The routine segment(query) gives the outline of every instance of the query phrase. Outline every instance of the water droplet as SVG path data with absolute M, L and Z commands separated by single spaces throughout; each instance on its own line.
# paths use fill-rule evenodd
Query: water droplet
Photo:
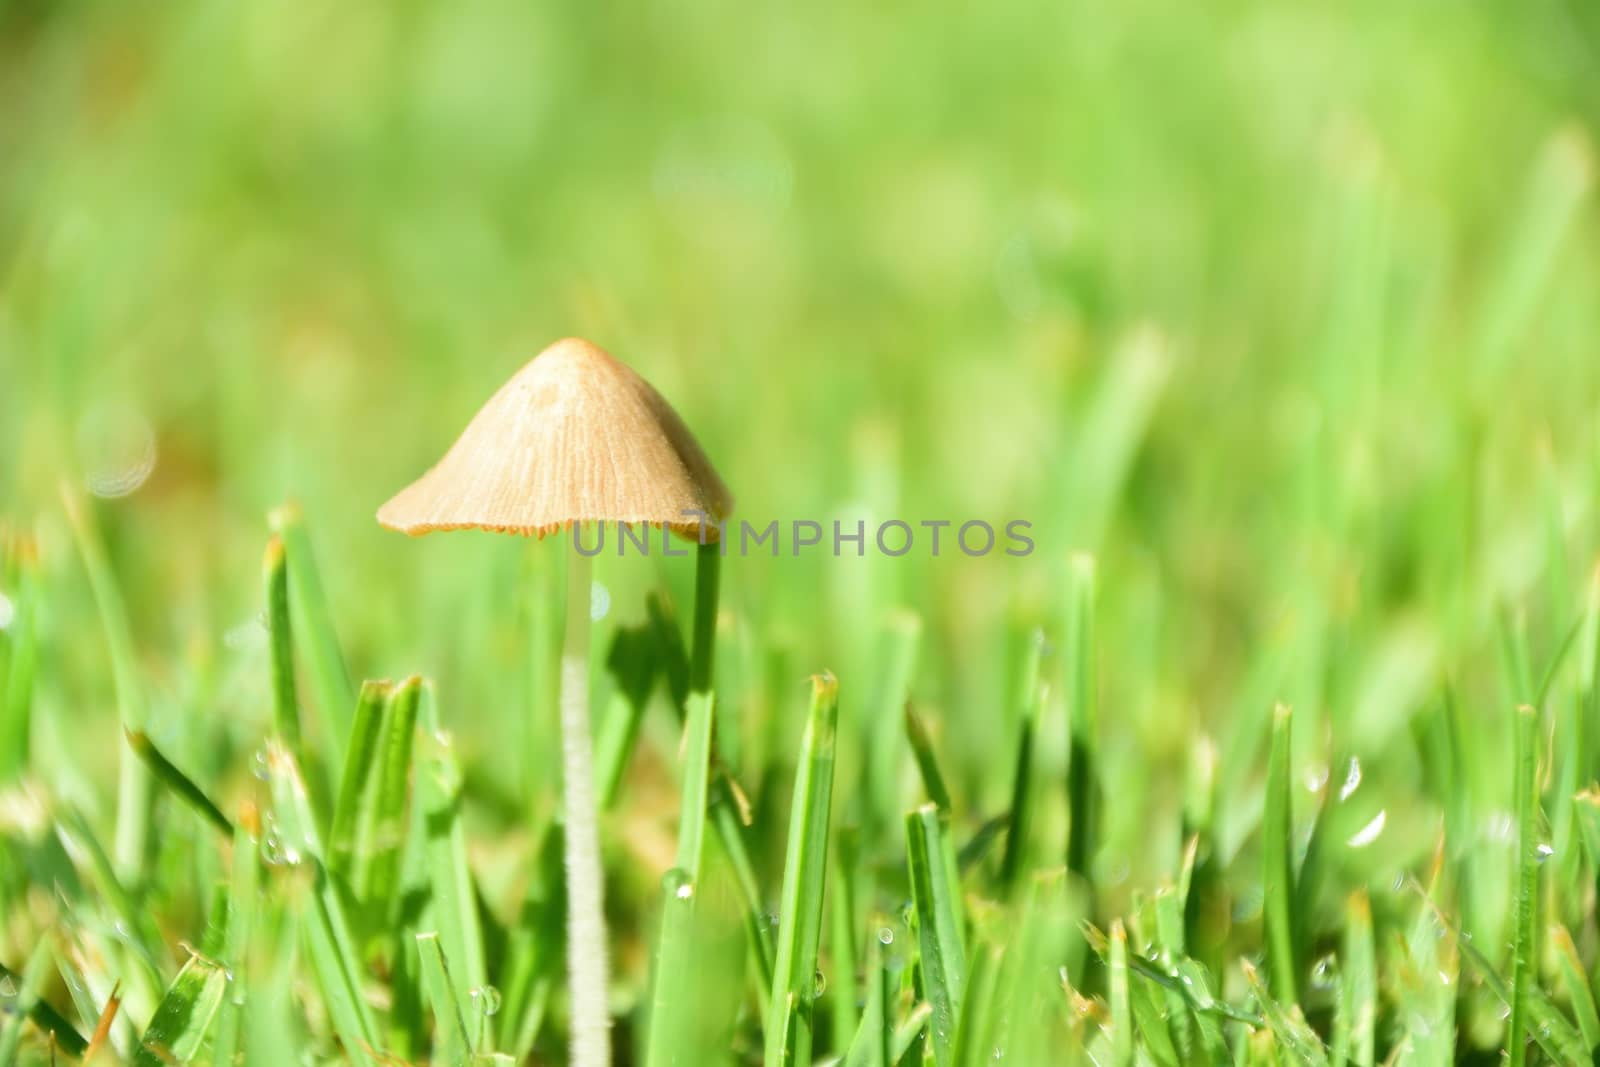
M 1337 961 L 1331 953 L 1317 960 L 1313 965 L 1311 973 L 1311 979 L 1313 987 L 1320 990 L 1327 990 L 1333 988 L 1338 979 Z
M 1542 864 L 1554 855 L 1554 847 L 1547 843 L 1541 843 L 1536 846 L 1536 862 Z
M 264 831 L 261 842 L 262 861 L 270 866 L 297 866 L 302 860 L 300 852 L 291 845 L 285 842 L 273 816 L 269 814 L 264 818 Z
M 592 582 L 591 586 L 590 607 L 590 618 L 592 622 L 597 622 L 605 618 L 609 611 L 611 604 L 611 596 L 608 589 L 602 584 L 598 582 Z
M 1304 785 L 1307 790 L 1314 793 L 1320 792 L 1327 783 L 1330 776 L 1329 768 L 1325 764 L 1317 763 L 1306 770 L 1304 777 Z
M 77 426 L 77 444 L 88 490 L 96 496 L 107 498 L 125 497 L 139 489 L 149 477 L 157 462 L 157 443 L 154 429 L 141 412 L 126 402 L 109 401 L 97 404 L 85 411 Z
M 252 761 L 252 774 L 259 780 L 266 781 L 270 779 L 270 763 L 267 751 L 263 748 L 256 751 Z
M 662 878 L 663 888 L 670 894 L 680 900 L 687 900 L 693 897 L 695 889 L 693 882 L 687 872 L 680 868 L 674 867 L 665 872 Z
M 813 997 L 818 998 L 824 995 L 827 988 L 827 980 L 825 974 L 819 969 L 814 973 L 813 988 Z
M 478 1013 L 485 1017 L 493 1016 L 500 1010 L 502 1003 L 502 998 L 498 989 L 492 984 L 470 990 L 469 995 Z
M 892 929 L 887 926 L 879 927 L 877 934 L 878 941 L 883 945 L 889 945 L 893 943 L 895 935 Z
M 1340 801 L 1347 800 L 1361 784 L 1362 778 L 1362 769 L 1359 759 L 1352 757 L 1349 762 L 1345 779 L 1341 787 L 1339 795 Z
M 14 981 L 10 975 L 0 975 L 0 997 L 15 997 L 18 991 Z
M 1386 822 L 1386 810 L 1380 809 L 1376 815 L 1364 826 L 1347 839 L 1347 846 L 1354 849 L 1367 847 L 1373 843 L 1383 832 Z
M 0 592 L 0 630 L 8 630 L 14 621 L 16 612 L 13 601 L 4 594 Z

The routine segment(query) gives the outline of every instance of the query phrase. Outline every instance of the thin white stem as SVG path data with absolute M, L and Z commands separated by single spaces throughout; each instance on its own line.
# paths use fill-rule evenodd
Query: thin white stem
M 577 552 L 575 541 L 568 545 L 567 604 L 560 693 L 563 746 L 563 785 L 569 991 L 571 999 L 571 1067 L 610 1067 L 607 944 L 603 902 L 603 875 L 595 800 L 588 678 L 588 641 L 590 621 L 590 567 L 588 558 Z

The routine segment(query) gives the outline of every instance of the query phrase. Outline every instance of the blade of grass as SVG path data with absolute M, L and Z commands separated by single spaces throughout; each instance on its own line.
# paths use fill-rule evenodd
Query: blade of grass
M 1266 930 L 1267 958 L 1274 996 L 1285 1004 L 1297 1003 L 1297 973 L 1293 937 L 1294 923 L 1292 911 L 1293 884 L 1290 833 L 1291 811 L 1290 760 L 1291 746 L 1291 711 L 1285 704 L 1274 707 L 1263 823 L 1263 913 Z
M 888 973 L 884 965 L 881 944 L 874 938 L 869 944 L 865 983 L 866 993 L 862 1015 L 843 1061 L 844 1067 L 893 1067 L 894 1061 L 891 1047 L 894 1035 L 890 1006 L 893 993 Z
M 1517 824 L 1518 860 L 1517 866 L 1510 1013 L 1507 1041 L 1510 1067 L 1524 1067 L 1527 1061 L 1527 1048 L 1530 990 L 1535 981 L 1539 949 L 1536 940 L 1539 877 L 1538 800 L 1537 774 L 1539 714 L 1531 705 L 1521 705 L 1516 709 L 1514 799 Z
M 1346 906 L 1344 947 L 1341 973 L 1339 980 L 1331 1060 L 1335 1067 L 1353 1062 L 1358 1067 L 1374 1067 L 1376 1049 L 1377 971 L 1370 902 L 1364 891 L 1358 891 L 1350 896 Z
M 677 855 L 677 865 L 696 884 L 700 880 L 706 812 L 709 793 L 711 756 L 715 727 L 714 699 L 710 691 L 693 692 L 687 701 L 688 718 L 685 733 L 684 774 L 682 786 Z
M 745 832 L 740 813 L 746 808 L 723 764 L 719 735 L 713 737 L 714 775 L 711 787 L 710 816 L 720 844 L 732 867 L 745 911 L 745 928 L 756 973 L 756 982 L 763 996 L 767 996 L 774 982 L 775 951 L 761 892 L 745 841 Z M 665 680 L 680 722 L 686 722 L 689 685 L 689 662 L 681 634 L 662 600 L 653 593 L 646 601 L 651 627 L 656 639 L 656 660 L 658 669 Z
M 649 623 L 633 627 L 618 627 L 606 657 L 606 668 L 612 676 L 615 688 L 608 702 L 595 743 L 595 756 L 597 799 L 603 810 L 609 810 L 615 803 L 626 764 L 635 744 L 657 673 L 656 660 L 657 640 Z
M 133 1060 L 135 1067 L 158 1067 L 195 1062 L 224 998 L 228 981 L 227 972 L 221 964 L 195 954 L 184 965 L 168 989 L 143 1035 Z
M 19 1016 L 25 1016 L 39 1030 L 48 1035 L 58 1048 L 70 1056 L 84 1057 L 89 1045 L 71 1022 L 47 1000 L 39 995 L 30 1005 L 15 1001 L 15 1010 Z M 26 964 L 23 975 L 16 974 L 0 963 L 0 983 L 6 983 L 12 995 L 27 985 Z M 46 938 L 46 944 L 55 949 L 54 943 Z
M 1126 933 L 1121 919 L 1113 919 L 1109 930 L 1109 962 L 1108 973 L 1110 1008 L 1111 1063 L 1116 1067 L 1132 1067 L 1134 1060 L 1134 1035 L 1135 1025 L 1129 992 L 1128 955 Z
M 11 538 L 5 547 L 8 560 L 9 578 L 0 577 L 11 589 L 12 619 L 0 637 L 0 784 L 19 775 L 27 763 L 30 747 L 33 696 L 38 655 L 38 635 L 35 601 L 38 594 L 31 543 L 19 538 Z
M 960 1067 L 982 1067 L 992 1059 L 1000 1007 L 996 1002 L 1000 987 L 1004 948 L 1000 944 L 979 945 L 974 953 L 962 1015 L 958 1022 L 953 1048 L 953 1061 Z
M 884 837 L 890 833 L 901 811 L 902 764 L 900 740 L 903 720 L 902 711 L 908 698 L 920 648 L 923 628 L 921 618 L 910 611 L 900 610 L 892 613 L 885 623 L 880 640 L 882 672 L 872 701 L 860 709 L 866 716 L 861 720 L 866 756 L 862 766 L 864 798 L 868 805 L 863 824 L 866 844 L 870 847 L 886 844 Z
M 1527 1021 L 1533 1024 L 1526 1032 L 1554 1062 L 1562 1064 L 1580 1064 L 1588 1061 L 1590 1054 L 1579 1031 L 1560 1011 L 1542 990 L 1533 984 L 1524 990 L 1524 1012 Z M 1487 988 L 1510 1011 L 1515 996 L 1512 984 L 1499 974 L 1489 959 L 1473 945 L 1457 924 L 1448 919 L 1429 897 L 1426 902 L 1436 922 L 1450 932 L 1461 955 L 1479 974 Z M 1510 1057 L 1509 1031 L 1507 1061 Z
M 645 1061 L 647 1067 L 670 1067 L 697 1063 L 706 1053 L 695 1040 L 701 986 L 694 980 L 696 892 L 700 881 L 711 752 L 714 733 L 714 699 L 708 692 L 698 691 L 689 695 L 676 867 L 668 871 L 661 882 L 662 917 L 658 939 Z
M 328 877 L 323 849 L 315 827 L 303 778 L 291 753 L 276 741 L 268 741 L 266 762 L 276 821 L 276 842 L 270 830 L 266 848 L 289 866 L 307 865 L 312 877 L 309 905 L 302 921 L 307 952 L 325 999 L 327 1013 L 348 1057 L 360 1063 L 376 1064 L 376 1026 L 362 990 L 363 972 L 340 895 Z
M 1067 852 L 1067 868 L 1093 885 L 1091 866 L 1097 845 L 1100 797 L 1096 756 L 1097 685 L 1094 623 L 1095 601 L 1095 562 L 1092 555 L 1077 552 L 1070 561 L 1065 649 L 1066 703 L 1069 742 L 1068 771 L 1069 834 Z
M 358 828 L 367 805 L 373 802 L 376 781 L 382 776 L 378 750 L 385 710 L 394 689 L 390 682 L 369 680 L 363 682 L 358 696 L 330 827 L 328 844 L 330 872 L 354 886 L 353 870 L 357 848 Z
M 1525 334 L 1528 322 L 1537 309 L 1539 295 L 1557 261 L 1559 251 L 1591 184 L 1593 164 L 1582 134 L 1568 128 L 1553 135 L 1543 147 L 1509 231 L 1511 236 L 1498 273 L 1480 304 L 1482 312 L 1475 334 L 1476 364 L 1480 374 L 1487 376 L 1499 372 L 1515 351 L 1515 339 Z
M 462 774 L 454 755 L 450 737 L 433 729 L 431 705 L 423 707 L 421 718 L 426 727 L 423 746 L 417 755 L 416 778 L 417 800 L 422 812 L 426 837 L 424 844 L 429 883 L 432 890 L 432 914 L 438 925 L 438 937 L 456 986 L 456 998 L 463 1005 L 469 1002 L 472 992 L 487 985 L 486 965 L 473 876 L 467 858 L 465 832 L 461 822 Z
M 1255 967 L 1247 960 L 1241 963 L 1242 970 L 1254 996 L 1260 1005 L 1268 1027 L 1281 1048 L 1287 1051 L 1301 1067 L 1329 1067 L 1327 1052 L 1321 1041 L 1306 1022 L 1297 1004 L 1284 1005 L 1274 998 L 1262 981 Z
M 823 913 L 837 726 L 838 687 L 830 673 L 813 677 L 811 701 L 797 765 L 780 910 L 777 958 L 766 1027 L 765 1067 L 790 1067 L 811 1063 L 812 1015 L 817 983 L 815 977 Z
M 1583 1042 L 1592 1053 L 1600 1049 L 1600 1014 L 1597 1010 L 1590 981 L 1570 932 L 1561 923 L 1550 926 L 1551 941 L 1554 947 L 1558 975 L 1573 1010 Z
M 1008 829 L 1000 873 L 1001 885 L 1008 887 L 1014 886 L 1018 876 L 1027 861 L 1035 791 L 1033 782 L 1034 738 L 1039 710 L 1045 700 L 1041 678 L 1045 641 L 1042 631 L 1034 630 L 1029 635 L 1020 670 L 1018 739 L 1014 762 Z
M 435 1052 L 446 1064 L 463 1064 L 467 1062 L 469 1048 L 467 1024 L 456 990 L 458 983 L 450 978 L 446 958 L 437 933 L 427 932 L 414 935 L 422 977 L 435 1018 Z
M 835 1045 L 842 1045 L 846 1035 L 855 1035 L 859 1032 L 858 1003 L 870 998 L 871 990 L 858 987 L 855 979 L 858 959 L 856 915 L 861 862 L 858 835 L 852 826 L 836 833 L 833 840 L 835 876 L 831 882 L 827 897 L 830 954 L 837 978 L 829 984 L 830 1022 Z
M 268 542 L 263 561 L 263 577 L 269 645 L 269 661 L 272 692 L 274 729 L 298 759 L 304 759 L 294 669 L 288 573 L 284 544 L 281 536 L 273 535 Z
M 347 671 L 304 518 L 297 504 L 289 503 L 272 511 L 268 522 L 282 542 L 287 561 L 292 630 L 310 667 L 312 685 L 327 732 L 330 766 L 342 766 L 344 738 L 349 735 L 350 717 L 356 694 Z
M 259 815 L 253 804 L 246 804 L 235 827 L 234 833 L 227 922 L 221 959 L 231 975 L 218 1020 L 212 1061 L 220 1065 L 231 1065 L 235 1062 L 243 1031 L 249 981 L 248 950 L 254 936 L 260 884 Z
M 906 734 L 928 798 L 947 817 L 952 811 L 951 799 L 933 747 L 932 739 L 925 724 L 911 703 L 907 700 L 903 713 Z
M 63 485 L 62 497 L 73 535 L 89 581 L 109 649 L 119 712 L 124 729 L 143 729 L 146 717 L 145 696 L 139 676 L 131 631 L 123 598 L 85 500 L 74 490 Z M 154 785 L 149 770 L 131 749 L 124 749 L 121 755 L 114 853 L 116 872 L 124 884 L 138 885 L 144 882 Z
M 127 742 L 158 781 L 167 787 L 193 810 L 220 832 L 231 837 L 233 833 L 233 827 L 228 819 L 199 786 L 160 751 L 143 731 L 125 728 L 124 732 Z
M 952 873 L 955 865 L 947 822 L 933 804 L 924 805 L 907 814 L 908 871 L 917 923 L 922 978 L 927 998 L 933 1009 L 932 1038 L 935 1059 L 940 1067 L 949 1067 L 954 1061 L 953 1042 L 965 995 L 966 973 L 962 903 L 957 882 Z
M 510 1051 L 519 1062 L 526 1062 L 541 1031 L 548 1003 L 562 976 L 561 958 L 564 947 L 564 883 L 562 863 L 563 846 L 560 824 L 549 819 L 532 853 L 528 883 L 518 921 L 514 926 L 502 973 L 510 976 L 505 984 L 498 1045 Z
M 17 1064 L 23 1035 L 29 1021 L 37 1023 L 38 1007 L 42 1002 L 42 993 L 49 976 L 53 959 L 50 938 L 39 938 L 24 967 L 19 981 L 6 977 L 13 985 L 15 1001 L 0 1029 L 0 1064 Z

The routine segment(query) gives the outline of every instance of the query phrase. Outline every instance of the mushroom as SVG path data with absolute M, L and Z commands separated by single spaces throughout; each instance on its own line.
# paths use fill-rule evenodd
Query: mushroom
M 571 1063 L 576 1067 L 609 1065 L 608 981 L 602 869 L 594 793 L 588 683 L 590 559 L 578 545 L 578 526 L 589 522 L 644 523 L 699 540 L 690 685 L 697 691 L 710 688 L 711 646 L 720 556 L 720 523 L 732 505 L 727 489 L 686 426 L 658 392 L 626 366 L 586 340 L 568 339 L 556 342 L 528 363 L 482 407 L 447 453 L 432 469 L 381 507 L 376 517 L 382 525 L 414 536 L 440 530 L 477 529 L 537 536 L 571 529 L 560 688 L 569 982 L 572 1002 Z

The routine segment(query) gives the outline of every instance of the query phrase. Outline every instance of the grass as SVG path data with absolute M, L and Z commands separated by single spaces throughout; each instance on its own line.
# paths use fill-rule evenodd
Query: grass
M 571 1032 L 558 710 L 562 542 L 465 535 L 410 543 L 375 528 L 373 508 L 426 464 L 525 356 L 561 334 L 592 336 L 656 383 L 702 440 L 754 526 L 800 519 L 911 523 L 918 546 L 902 558 L 866 551 L 595 559 L 588 686 L 611 970 L 606 996 L 617 1065 L 1058 1065 L 1591 1063 L 1600 1042 L 1600 370 L 1593 57 L 1600 23 L 1583 3 L 1381 5 L 972 5 L 957 11 L 671 7 L 617 15 L 528 5 L 131 5 L 0 1 L 0 786 L 0 1063 L 565 1063 Z M 1031 521 L 1033 555 L 967 557 L 954 530 L 966 519 Z M 936 557 L 921 521 L 950 520 Z

